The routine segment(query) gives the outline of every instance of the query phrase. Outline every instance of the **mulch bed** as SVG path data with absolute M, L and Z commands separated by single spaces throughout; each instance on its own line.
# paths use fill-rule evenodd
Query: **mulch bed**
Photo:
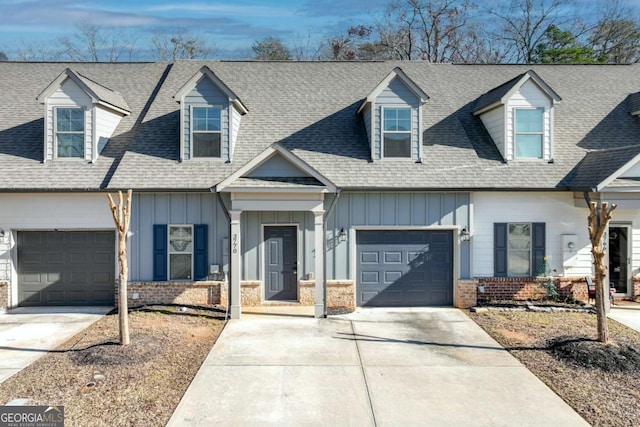
M 469 313 L 470 317 L 544 382 L 591 424 L 595 426 L 636 426 L 640 416 L 640 334 L 612 320 L 608 321 L 611 340 L 606 345 L 597 341 L 597 326 L 595 314 L 584 312 L 554 311 L 543 312 L 491 310 L 479 313 Z
M 174 410 L 224 326 L 224 312 L 212 307 L 190 307 L 152 306 L 131 310 L 129 317 L 131 344 L 125 347 L 118 345 L 118 313 L 109 314 L 53 351 L 44 356 L 0 385 L 0 403 L 4 404 L 16 398 L 28 398 L 30 405 L 63 405 L 65 409 L 65 426 L 165 426 Z

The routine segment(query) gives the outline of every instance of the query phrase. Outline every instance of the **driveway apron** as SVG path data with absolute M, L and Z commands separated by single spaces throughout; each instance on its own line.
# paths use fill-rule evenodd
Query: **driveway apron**
M 113 307 L 44 307 L 26 308 L 13 309 L 0 314 L 0 383 L 27 366 L 50 350 L 55 348 L 89 326 L 110 311 Z
M 451 308 L 421 308 L 417 309 L 361 309 L 349 315 L 321 319 L 266 316 L 229 322 L 181 401 L 168 425 L 177 426 L 231 425 L 236 426 L 265 425 L 346 426 L 441 425 L 542 426 L 584 426 L 589 425 L 563 401 L 459 310 Z

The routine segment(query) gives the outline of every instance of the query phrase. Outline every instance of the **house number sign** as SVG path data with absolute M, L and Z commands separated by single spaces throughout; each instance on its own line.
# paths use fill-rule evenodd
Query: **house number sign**
M 238 236 L 237 234 L 233 234 L 232 239 L 232 251 L 234 254 L 238 253 Z

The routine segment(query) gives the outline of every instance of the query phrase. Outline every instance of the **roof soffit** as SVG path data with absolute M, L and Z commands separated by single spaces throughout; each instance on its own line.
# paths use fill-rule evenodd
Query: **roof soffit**
M 176 93 L 173 97 L 179 102 L 182 103 L 186 95 L 192 91 L 203 78 L 207 78 L 230 99 L 229 100 L 236 108 L 243 115 L 248 113 L 248 109 L 229 87 L 219 78 L 215 75 L 216 74 L 205 65 L 198 70 Z

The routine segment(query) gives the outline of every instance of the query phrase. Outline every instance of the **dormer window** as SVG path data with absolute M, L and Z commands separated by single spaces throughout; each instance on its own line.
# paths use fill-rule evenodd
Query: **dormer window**
M 544 108 L 532 108 L 515 108 L 515 159 L 521 159 L 534 158 L 541 159 L 543 156 L 543 150 Z
M 221 143 L 222 139 L 221 118 L 222 108 L 219 106 L 197 107 L 192 107 L 192 133 L 193 149 L 192 158 L 221 158 Z
M 56 157 L 61 158 L 84 158 L 85 152 L 84 148 L 85 144 L 85 124 L 84 111 L 79 108 L 55 108 L 55 119 L 56 153 Z
M 411 123 L 411 108 L 399 108 L 383 107 L 383 157 L 388 158 L 411 158 L 411 138 L 412 134 Z

